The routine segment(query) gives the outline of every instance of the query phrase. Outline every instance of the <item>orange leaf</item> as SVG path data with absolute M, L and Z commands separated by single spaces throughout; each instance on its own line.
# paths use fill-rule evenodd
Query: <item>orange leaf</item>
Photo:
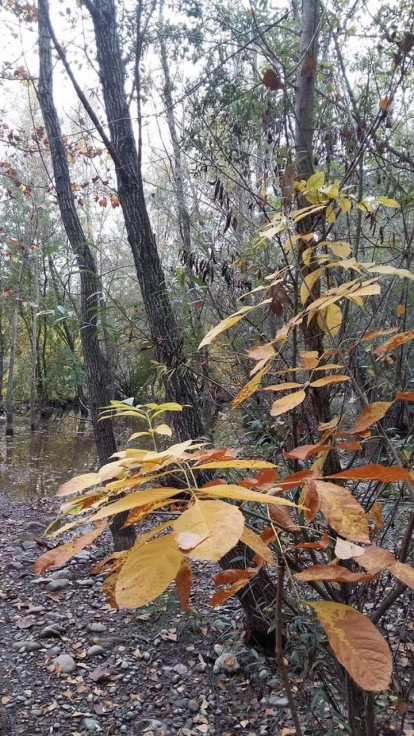
M 367 547 L 363 555 L 356 558 L 355 561 L 371 574 L 375 574 L 395 563 L 396 561 L 394 557 L 390 552 L 375 545 Z
M 355 573 L 342 566 L 333 564 L 317 564 L 308 568 L 303 572 L 295 574 L 295 579 L 303 581 L 322 581 L 345 582 L 365 582 L 374 580 L 375 576 L 365 573 Z
M 383 523 L 383 518 L 382 509 L 381 505 L 377 502 L 375 502 L 368 512 L 369 517 L 371 518 L 374 523 L 373 534 L 374 534 L 381 530 Z
M 350 431 L 342 434 L 359 434 L 363 432 L 384 416 L 393 403 L 394 402 L 387 402 L 379 401 L 368 405 L 363 410 Z
M 232 407 L 235 408 L 245 401 L 248 398 L 257 391 L 258 388 L 263 377 L 267 370 L 267 366 L 258 371 L 248 383 L 241 389 L 232 402 Z
M 392 328 L 385 329 L 379 328 L 381 329 L 375 329 L 368 331 L 360 338 L 361 342 L 370 341 L 376 338 L 376 337 L 383 336 L 397 332 L 399 328 L 397 326 Z
M 263 468 L 257 473 L 255 478 L 256 482 L 255 487 L 261 488 L 262 486 L 270 483 L 274 483 L 278 477 L 278 471 L 274 468 Z
M 390 102 L 388 98 L 386 97 L 384 97 L 380 99 L 379 104 L 379 109 L 383 110 L 384 111 L 388 111 L 390 104 Z
M 303 384 L 295 382 L 286 382 L 284 383 L 276 384 L 264 387 L 262 390 L 265 391 L 280 391 L 287 390 L 293 388 L 302 388 Z
M 414 339 L 414 329 L 406 332 L 399 334 L 391 338 L 376 348 L 374 352 L 378 357 L 409 341 Z
M 332 384 L 344 382 L 350 380 L 350 378 L 341 374 L 337 374 L 339 375 L 334 375 L 326 376 L 311 382 L 309 386 L 316 387 L 321 387 Z
M 283 453 L 284 457 L 288 458 L 304 460 L 313 455 L 321 452 L 328 451 L 333 449 L 331 445 L 317 445 L 307 444 L 309 445 L 304 445 L 294 448 L 292 451 Z
M 402 563 L 397 561 L 390 565 L 389 569 L 392 574 L 399 580 L 410 588 L 414 590 L 414 568 L 410 564 L 406 563 Z
M 275 560 L 271 551 L 267 545 L 263 540 L 259 534 L 257 534 L 245 526 L 242 534 L 239 540 L 255 551 L 257 555 L 264 559 L 267 563 L 271 565 L 276 565 Z
M 329 642 L 337 658 L 357 684 L 364 690 L 375 692 L 387 689 L 390 681 L 392 670 L 392 657 L 387 643 L 384 638 L 368 618 L 351 607 L 336 602 L 320 601 L 308 603 L 315 611 L 328 637 Z
M 347 489 L 325 481 L 313 480 L 320 502 L 320 508 L 331 527 L 343 537 L 352 541 L 369 542 L 369 530 L 368 521 L 363 508 Z
M 362 445 L 358 441 L 354 440 L 355 441 L 345 442 L 341 442 L 337 443 L 337 448 L 352 451 L 358 451 L 362 449 Z
M 283 397 L 275 401 L 272 406 L 270 412 L 270 416 L 278 416 L 287 412 L 299 405 L 304 401 L 306 395 L 304 390 L 300 390 Z
M 303 542 L 296 545 L 291 548 L 293 549 L 316 549 L 318 550 L 327 548 L 329 544 L 329 536 L 325 533 L 321 538 L 319 542 Z
M 281 480 L 278 481 L 279 485 L 285 490 L 289 490 L 302 485 L 307 481 L 316 479 L 321 477 L 321 472 L 316 469 L 309 469 L 300 471 L 290 474 Z
M 215 592 L 210 600 L 210 604 L 212 607 L 216 607 L 220 605 L 234 595 L 240 590 L 248 583 L 248 579 L 241 577 L 239 580 L 226 588 Z
M 390 467 L 379 464 L 369 464 L 367 465 L 349 469 L 333 475 L 327 476 L 326 477 L 331 478 L 377 480 L 381 480 L 385 482 L 393 481 L 406 480 L 410 477 L 408 470 L 395 466 Z
M 288 508 L 272 504 L 268 506 L 271 519 L 279 525 L 287 529 L 294 530 L 298 530 L 299 528 L 297 524 L 293 520 L 290 512 Z
M 176 576 L 175 581 L 177 593 L 182 609 L 187 613 L 191 613 L 191 608 L 189 603 L 189 599 L 191 591 L 192 579 L 191 563 L 188 557 L 183 557 L 180 568 Z
M 414 401 L 414 391 L 410 391 L 406 392 L 397 391 L 396 394 L 396 399 L 410 401 Z
M 50 566 L 61 566 L 77 554 L 83 549 L 88 546 L 106 529 L 107 525 L 103 525 L 76 538 L 69 542 L 48 551 L 38 558 L 34 564 L 32 569 L 37 574 L 41 574 L 47 570 Z
M 228 569 L 218 573 L 213 576 L 214 585 L 218 587 L 222 585 L 228 585 L 238 581 L 242 579 L 247 581 L 249 579 L 257 572 L 256 569 Z

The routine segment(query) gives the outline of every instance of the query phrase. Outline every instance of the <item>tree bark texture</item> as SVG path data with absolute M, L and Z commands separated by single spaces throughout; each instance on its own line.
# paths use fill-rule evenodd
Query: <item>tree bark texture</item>
M 11 338 L 10 353 L 8 369 L 8 377 L 6 395 L 6 436 L 12 437 L 14 433 L 13 391 L 14 385 L 14 372 L 17 342 L 19 307 L 19 300 L 21 283 L 25 264 L 24 258 L 22 255 L 19 266 L 17 288 L 14 294 L 14 303 L 11 330 Z
M 58 116 L 53 97 L 53 79 L 50 34 L 46 20 L 48 12 L 47 0 L 41 0 L 39 4 L 39 53 L 40 61 L 38 97 L 49 141 L 57 198 L 64 228 L 76 258 L 79 269 L 81 290 L 80 332 L 93 430 L 100 463 L 105 464 L 117 448 L 112 424 L 109 420 L 98 422 L 100 408 L 108 405 L 111 399 L 110 388 L 111 381 L 103 354 L 100 348 L 97 321 L 99 286 L 99 280 L 92 252 L 87 242 L 76 208 L 70 184 L 70 174 Z M 120 531 L 124 519 L 117 518 L 113 523 L 114 546 L 117 550 L 131 547 L 135 538 L 132 528 Z

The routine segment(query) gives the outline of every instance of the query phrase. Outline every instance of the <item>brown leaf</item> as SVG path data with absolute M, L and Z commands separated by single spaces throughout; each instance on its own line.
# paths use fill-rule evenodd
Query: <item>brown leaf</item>
M 175 581 L 177 593 L 182 608 L 184 612 L 191 613 L 191 609 L 189 601 L 192 583 L 192 573 L 190 560 L 186 557 L 183 557 L 180 568 L 176 576 Z
M 292 204 L 294 188 L 295 169 L 293 164 L 288 164 L 284 172 L 280 177 L 280 184 L 282 195 L 282 204 L 284 208 L 288 207 Z
M 406 563 L 402 563 L 397 561 L 390 565 L 389 568 L 390 572 L 399 580 L 410 588 L 414 590 L 414 568 L 410 564 Z
M 299 503 L 305 507 L 305 511 L 304 512 L 305 518 L 308 523 L 312 521 L 320 509 L 320 500 L 314 481 L 310 480 L 311 481 L 306 482 L 304 486 L 300 496 Z
M 396 399 L 410 401 L 414 401 L 414 391 L 410 391 L 406 392 L 397 391 L 396 394 Z
M 269 90 L 275 91 L 284 89 L 284 85 L 278 73 L 273 70 L 269 68 L 264 73 L 262 78 L 262 82 Z
M 376 692 L 387 689 L 390 681 L 392 670 L 392 657 L 387 643 L 384 638 L 368 618 L 351 607 L 335 602 L 320 601 L 307 604 L 314 609 L 328 637 L 329 642 L 337 658 L 357 684 L 364 690 Z
M 393 555 L 388 550 L 380 548 L 374 544 L 365 549 L 364 555 L 355 558 L 356 562 L 370 573 L 375 574 L 395 563 L 396 561 Z
M 269 296 L 273 298 L 270 304 L 270 310 L 278 316 L 281 316 L 283 311 L 283 305 L 289 305 L 289 298 L 286 291 L 283 283 L 279 283 L 272 286 L 269 290 Z
M 374 352 L 378 357 L 409 341 L 414 339 L 414 329 L 406 332 L 399 334 L 391 338 L 376 348 Z
M 355 573 L 342 566 L 333 564 L 317 564 L 308 568 L 303 572 L 295 574 L 295 579 L 303 581 L 321 581 L 344 582 L 365 582 L 375 580 L 375 576 L 365 573 Z
M 285 490 L 289 490 L 299 486 L 303 486 L 305 482 L 316 479 L 321 478 L 321 474 L 320 470 L 316 469 L 309 469 L 296 472 L 288 475 L 284 478 L 278 481 L 278 484 Z
M 111 679 L 112 675 L 116 673 L 115 668 L 105 665 L 98 665 L 93 671 L 89 673 L 89 678 L 95 682 L 98 682 Z

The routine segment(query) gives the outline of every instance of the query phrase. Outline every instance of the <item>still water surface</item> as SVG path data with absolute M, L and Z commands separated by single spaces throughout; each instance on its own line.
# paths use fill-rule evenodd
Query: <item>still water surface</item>
M 97 458 L 90 421 L 71 415 L 67 415 L 60 418 L 47 419 L 42 421 L 39 431 L 32 433 L 27 418 L 15 417 L 15 436 L 7 439 L 4 434 L 4 426 L 0 426 L 0 493 L 6 493 L 16 496 L 42 496 L 53 495 L 61 483 L 80 473 L 89 472 L 96 468 Z

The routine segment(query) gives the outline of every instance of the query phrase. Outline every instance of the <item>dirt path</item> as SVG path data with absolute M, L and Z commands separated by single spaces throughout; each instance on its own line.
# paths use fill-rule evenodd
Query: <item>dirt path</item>
M 90 566 L 110 551 L 110 538 L 105 536 L 98 546 L 80 554 L 62 570 L 52 570 L 40 578 L 31 573 L 31 565 L 42 550 L 42 527 L 57 511 L 56 499 L 33 499 L 21 502 L 3 496 L 0 536 L 0 611 L 1 615 L 0 686 L 0 736 L 31 735 L 77 736 L 83 734 L 167 736 L 172 735 L 261 736 L 277 734 L 291 723 L 280 681 L 272 672 L 272 662 L 242 644 L 242 624 L 238 603 L 230 601 L 225 608 L 213 610 L 207 605 L 206 576 L 199 577 L 192 602 L 196 615 L 189 617 L 180 611 L 173 590 L 147 608 L 135 612 L 115 611 L 108 607 L 100 590 L 101 577 L 89 577 Z M 237 658 L 238 672 L 212 671 L 221 646 Z

